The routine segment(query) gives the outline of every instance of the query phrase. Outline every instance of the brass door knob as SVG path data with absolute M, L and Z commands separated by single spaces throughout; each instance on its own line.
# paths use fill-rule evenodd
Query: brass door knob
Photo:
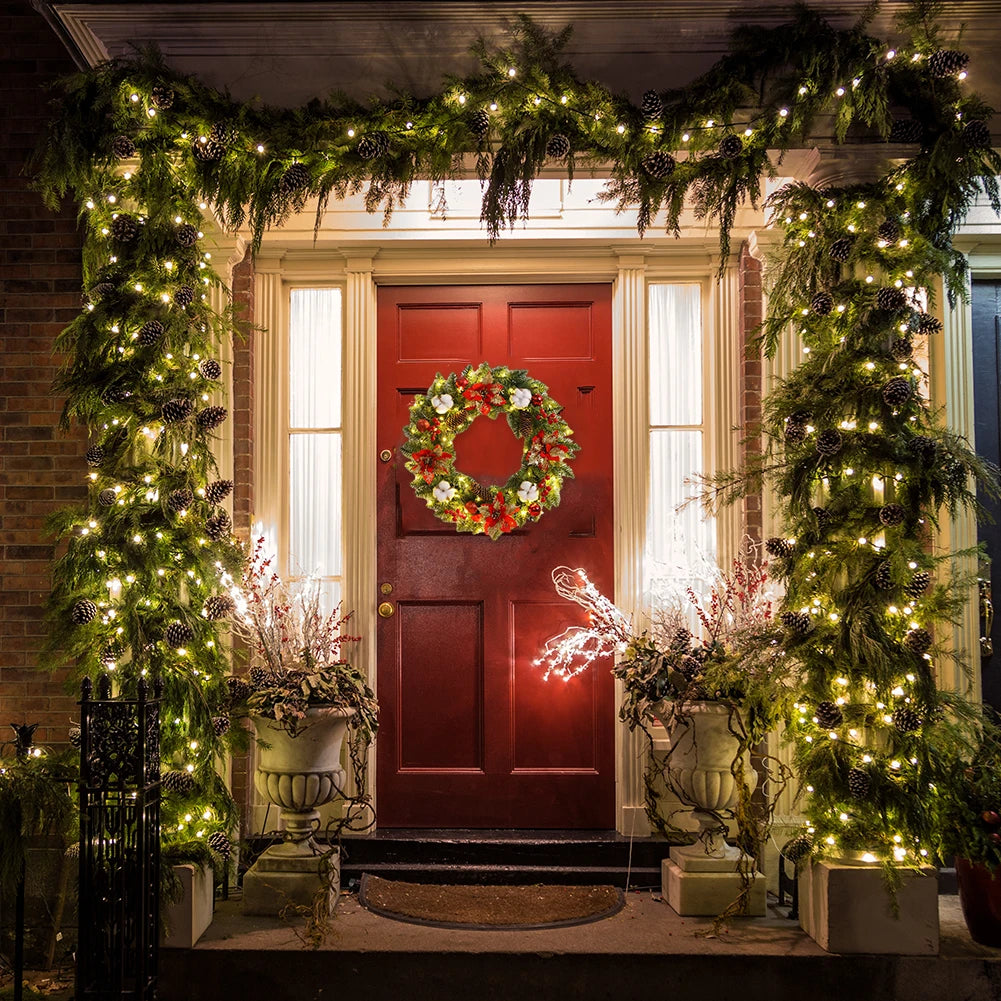
M 393 616 L 395 612 L 395 607 L 393 603 L 389 602 L 381 602 L 378 607 L 378 615 L 384 618 L 388 618 Z
M 392 458 L 392 454 L 393 454 L 391 449 L 384 449 L 380 451 L 379 456 L 380 460 L 384 463 L 388 463 Z

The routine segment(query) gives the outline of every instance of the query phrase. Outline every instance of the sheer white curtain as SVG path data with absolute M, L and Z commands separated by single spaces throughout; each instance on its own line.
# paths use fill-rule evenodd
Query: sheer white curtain
M 648 285 L 649 383 L 650 420 L 650 479 L 644 574 L 649 605 L 678 603 L 685 607 L 684 591 L 689 585 L 699 594 L 711 578 L 716 559 L 716 520 L 706 516 L 697 501 L 681 507 L 697 490 L 687 479 L 706 471 L 706 367 L 702 323 L 702 289 L 700 284 L 653 284 Z
M 340 288 L 291 290 L 290 295 L 288 351 L 288 524 L 286 563 L 290 576 L 307 575 L 317 577 L 329 608 L 340 599 L 342 569 L 341 464 L 341 382 L 342 296 Z

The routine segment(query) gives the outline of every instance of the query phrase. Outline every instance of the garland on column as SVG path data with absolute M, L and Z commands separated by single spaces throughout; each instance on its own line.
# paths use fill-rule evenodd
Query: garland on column
M 933 321 L 905 289 L 933 286 L 941 272 L 952 295 L 965 289 L 965 261 L 951 249 L 950 236 L 982 186 L 997 209 L 1000 160 L 989 147 L 988 107 L 959 89 L 966 57 L 944 46 L 931 25 L 943 5 L 918 1 L 901 20 L 906 45 L 895 48 L 865 33 L 865 22 L 840 32 L 803 6 L 779 29 L 739 29 L 729 55 L 682 91 L 647 91 L 639 108 L 576 75 L 561 54 L 570 29 L 552 38 L 523 17 L 509 49 L 477 48 L 482 70 L 427 98 L 358 104 L 315 101 L 297 110 L 244 105 L 168 67 L 157 52 L 105 64 L 68 82 L 46 142 L 34 158 L 39 188 L 51 205 L 69 193 L 79 202 L 84 228 L 85 308 L 58 341 L 68 360 L 56 389 L 68 396 L 64 417 L 90 429 L 88 503 L 53 519 L 67 550 L 54 567 L 50 663 L 73 657 L 79 674 L 113 670 L 125 690 L 144 672 L 165 679 L 165 744 L 172 796 L 163 825 L 168 838 L 205 837 L 228 826 L 228 798 L 211 765 L 227 736 L 225 665 L 216 628 L 229 611 L 216 574 L 240 560 L 220 503 L 232 486 L 213 470 L 209 438 L 226 414 L 207 399 L 221 372 L 214 347 L 232 332 L 231 317 L 210 308 L 206 290 L 219 281 L 202 246 L 201 220 L 210 203 L 229 226 L 249 226 L 256 247 L 264 233 L 316 198 L 317 227 L 330 198 L 364 191 L 367 209 L 391 214 L 417 180 L 459 177 L 469 157 L 484 184 L 482 219 L 492 240 L 526 214 L 533 180 L 547 163 L 605 165 L 612 172 L 605 197 L 636 216 L 640 233 L 659 219 L 676 234 L 684 205 L 719 228 L 724 261 L 736 209 L 746 198 L 754 203 L 778 153 L 807 143 L 833 114 L 836 137 L 907 144 L 915 155 L 874 187 L 837 193 L 792 189 L 776 201 L 788 233 L 765 328 L 770 344 L 792 315 L 803 315 L 810 367 L 770 400 L 770 432 L 776 440 L 802 435 L 775 469 L 789 509 L 789 611 L 815 627 L 821 616 L 795 610 L 797 601 L 840 619 L 789 645 L 810 668 L 803 725 L 809 731 L 821 701 L 838 706 L 836 753 L 803 750 L 804 768 L 832 761 L 814 800 L 817 817 L 836 811 L 848 778 L 847 739 L 857 720 L 832 697 L 829 657 L 844 655 L 845 698 L 912 709 L 922 722 L 892 734 L 906 756 L 924 762 L 938 717 L 921 631 L 952 608 L 943 581 L 921 599 L 913 576 L 929 568 L 919 518 L 930 521 L 939 502 L 968 503 L 967 473 L 980 471 L 965 445 L 936 428 L 916 390 L 918 378 L 903 352 Z M 883 504 L 863 503 L 862 473 L 889 481 Z M 912 661 L 902 697 L 892 694 L 902 651 Z M 876 791 L 903 789 L 896 775 L 866 773 Z M 888 619 L 882 599 L 911 606 L 914 615 Z M 890 824 L 911 838 L 915 807 Z M 816 484 L 827 476 L 831 499 L 818 502 Z M 869 541 L 882 530 L 888 543 L 876 554 Z M 840 559 L 849 570 L 850 585 L 834 577 Z M 865 622 L 877 629 L 872 642 L 859 631 Z

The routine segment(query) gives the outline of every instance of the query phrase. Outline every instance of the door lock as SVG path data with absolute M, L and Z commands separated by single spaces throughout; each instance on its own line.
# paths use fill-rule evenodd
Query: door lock
M 379 604 L 377 611 L 380 617 L 387 618 L 392 617 L 395 612 L 395 607 L 393 603 L 389 602 L 383 602 Z
M 384 449 L 380 451 L 379 456 L 380 460 L 384 463 L 388 463 L 392 458 L 393 454 L 391 449 Z

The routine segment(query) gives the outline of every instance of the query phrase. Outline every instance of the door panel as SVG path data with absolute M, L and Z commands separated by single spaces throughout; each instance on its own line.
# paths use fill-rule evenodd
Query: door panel
M 585 619 L 582 610 L 555 597 L 550 572 L 558 564 L 584 567 L 603 592 L 612 595 L 611 312 L 610 285 L 383 288 L 378 297 L 378 447 L 394 453 L 378 470 L 379 582 L 392 585 L 393 617 L 380 620 L 378 642 L 381 724 L 378 742 L 378 810 L 380 826 L 608 828 L 614 826 L 614 702 L 610 663 L 600 664 L 569 682 L 544 682 L 534 662 L 546 639 Z M 559 508 L 546 512 L 539 522 L 497 540 L 461 534 L 436 518 L 414 495 L 399 450 L 414 394 L 424 392 L 435 376 L 483 362 L 523 369 L 549 386 L 581 446 Z M 457 467 L 489 483 L 504 482 L 521 463 L 521 445 L 502 420 L 479 419 L 456 440 Z

